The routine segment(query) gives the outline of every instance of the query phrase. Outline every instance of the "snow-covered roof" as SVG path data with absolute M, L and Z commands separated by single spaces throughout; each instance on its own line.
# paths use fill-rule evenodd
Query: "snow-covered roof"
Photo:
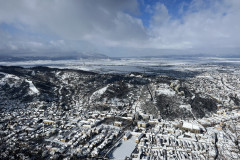
M 183 126 L 181 127 L 188 129 L 201 130 L 201 127 L 197 124 L 187 122 L 183 122 Z
M 128 137 L 131 135 L 131 132 L 128 132 L 123 136 Z

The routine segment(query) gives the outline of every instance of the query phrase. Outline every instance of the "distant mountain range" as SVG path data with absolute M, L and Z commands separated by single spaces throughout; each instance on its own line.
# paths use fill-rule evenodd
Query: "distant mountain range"
M 87 59 L 104 59 L 109 58 L 109 57 L 103 54 L 95 53 L 79 53 L 75 55 L 65 56 L 14 56 L 4 55 L 0 55 L 0 61 L 23 61 L 40 60 L 70 60 Z
M 106 55 L 98 53 L 91 53 L 87 52 L 89 53 L 68 53 L 70 54 L 65 53 L 66 56 L 58 54 L 59 55 L 49 56 L 18 56 L 4 55 L 0 55 L 0 62 L 6 62 L 23 61 L 27 61 L 46 60 L 51 60 L 55 61 L 60 60 L 70 60 L 89 59 L 112 59 L 131 58 L 159 58 L 180 59 L 178 60 L 185 59 L 194 59 L 202 57 L 229 58 L 240 58 L 240 54 L 219 55 L 197 54 L 182 54 L 168 55 L 162 54 L 164 55 L 148 56 L 144 56 L 120 57 L 122 56 L 116 57 L 110 57 Z
M 172 54 L 170 55 L 166 55 L 150 56 L 144 56 L 141 58 L 168 58 L 183 59 L 189 59 L 203 57 L 209 57 L 224 58 L 240 58 L 240 54 L 235 54 L 221 55 L 217 55 L 201 54 L 174 54 L 174 55 Z

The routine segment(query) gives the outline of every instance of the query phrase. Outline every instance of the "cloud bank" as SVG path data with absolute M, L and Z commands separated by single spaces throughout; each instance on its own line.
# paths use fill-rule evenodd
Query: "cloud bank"
M 106 54 L 110 56 L 137 56 L 154 55 L 177 54 L 196 54 L 203 53 L 211 55 L 232 54 L 238 54 L 240 50 L 240 38 L 239 34 L 240 30 L 240 0 L 218 0 L 214 1 L 202 0 L 194 0 L 186 2 L 167 4 L 164 0 L 155 2 L 150 4 L 146 1 L 128 0 L 115 1 L 111 0 L 53 0 L 0 0 L 0 54 L 19 55 L 63 55 L 84 52 L 94 52 Z M 148 25 L 142 23 L 146 14 L 150 15 L 147 19 Z M 175 11 L 173 14 L 171 6 L 174 7 Z

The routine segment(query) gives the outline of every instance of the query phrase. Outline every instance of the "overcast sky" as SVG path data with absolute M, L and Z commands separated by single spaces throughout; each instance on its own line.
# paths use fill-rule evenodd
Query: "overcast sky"
M 240 0 L 137 0 L 0 0 L 0 55 L 32 55 L 36 56 L 47 55 L 57 56 L 61 55 L 65 56 L 80 53 L 101 53 L 110 56 L 141 56 L 174 54 L 208 54 L 212 56 L 222 54 L 240 54 Z

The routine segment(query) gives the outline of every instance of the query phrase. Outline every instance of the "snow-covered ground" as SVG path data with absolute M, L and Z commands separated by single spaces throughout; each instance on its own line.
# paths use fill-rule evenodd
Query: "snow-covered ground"
M 113 158 L 111 159 L 120 160 L 124 160 L 126 157 L 127 156 L 129 157 L 135 148 L 137 144 L 136 142 L 136 138 L 137 137 L 133 136 L 130 139 L 126 140 L 122 140 L 122 142 L 120 146 L 118 147 L 113 151 L 112 156 Z
M 26 80 L 25 81 L 29 83 L 29 87 L 32 92 L 32 94 L 38 94 L 39 92 L 39 91 L 34 85 L 32 82 L 33 81 Z
M 175 91 L 171 88 L 170 87 L 169 85 L 165 84 L 161 84 L 161 86 L 160 84 L 156 90 L 156 92 L 158 95 L 162 94 L 166 95 L 171 96 L 175 95 Z
M 14 75 L 1 72 L 0 73 L 0 74 L 4 75 L 4 78 L 0 79 L 0 85 L 5 85 L 7 82 L 11 88 L 12 87 L 17 84 L 17 80 L 20 80 L 20 78 Z M 9 79 L 14 79 L 14 81 L 9 81 Z
M 2 73 L 5 77 L 3 78 L 11 78 L 19 80 L 20 78 L 14 75 L 1 72 L 0 73 L 1 75 Z
M 105 93 L 106 89 L 107 91 L 108 85 L 94 92 L 90 98 L 90 101 L 92 101 L 98 98 L 104 93 Z
M 183 104 L 178 107 L 180 108 L 185 108 L 187 110 L 192 111 L 191 106 L 190 104 Z
M 240 64 L 240 60 L 237 58 L 233 59 L 227 58 L 229 59 L 205 57 L 200 58 L 178 59 L 170 58 L 132 58 L 110 59 L 98 59 L 94 60 L 90 59 L 68 60 L 59 60 L 55 61 L 51 60 L 41 60 L 29 61 L 1 62 L 0 60 L 0 65 L 9 66 L 13 66 L 11 65 L 18 66 L 28 67 L 39 66 L 45 66 L 57 68 L 61 68 L 78 69 L 87 71 L 91 71 L 107 73 L 117 72 L 121 73 L 136 72 L 150 72 L 161 69 L 166 70 L 170 70 L 172 69 L 182 71 L 180 70 L 186 69 L 190 64 L 190 66 L 198 64 L 221 63 Z M 193 69 L 191 66 L 189 70 Z M 198 68 L 194 68 L 196 70 Z

